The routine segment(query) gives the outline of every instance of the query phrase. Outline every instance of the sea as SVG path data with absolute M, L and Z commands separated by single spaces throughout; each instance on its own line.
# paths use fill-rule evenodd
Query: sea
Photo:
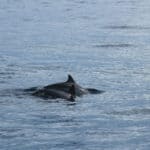
M 0 0 L 0 150 L 150 150 L 150 0 L 46 0 Z M 68 74 L 71 74 L 77 83 L 83 87 L 94 88 L 105 91 L 104 93 L 93 95 L 86 95 L 82 97 L 77 97 L 74 103 L 61 99 L 45 99 L 34 97 L 29 94 L 23 94 L 19 92 L 22 89 L 39 86 L 45 86 L 54 83 L 66 81 Z

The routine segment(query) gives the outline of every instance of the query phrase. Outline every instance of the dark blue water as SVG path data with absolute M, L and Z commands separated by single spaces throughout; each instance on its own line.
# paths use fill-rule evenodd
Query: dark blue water
M 150 144 L 150 13 L 150 0 L 144 0 L 63 0 L 57 1 L 47 0 L 0 0 L 0 150 L 68 150 L 72 149 L 81 150 L 98 150 L 102 149 L 127 150 L 149 150 Z M 85 87 L 91 87 L 106 91 L 106 92 L 100 95 L 88 95 L 77 99 L 75 103 L 69 102 L 59 99 L 55 101 L 51 100 L 47 101 L 27 95 L 18 95 L 16 89 L 28 88 L 34 86 L 44 86 L 48 84 L 66 80 L 69 73 L 75 78 L 78 83 Z

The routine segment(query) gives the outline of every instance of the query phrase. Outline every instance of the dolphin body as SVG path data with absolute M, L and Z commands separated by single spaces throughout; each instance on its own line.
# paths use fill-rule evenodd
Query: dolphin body
M 105 91 L 96 90 L 98 89 L 88 88 L 84 88 L 82 87 L 78 84 L 76 82 L 71 75 L 68 75 L 68 77 L 67 81 L 53 84 L 49 85 L 46 86 L 40 89 L 36 88 L 38 87 L 29 88 L 31 89 L 26 89 L 26 91 L 32 92 L 30 93 L 34 96 L 36 96 L 44 98 L 53 99 L 60 98 L 68 100 L 73 101 L 75 100 L 76 96 L 81 97 L 82 95 L 89 94 L 99 94 L 104 92 Z
M 50 89 L 43 87 L 45 88 L 39 89 L 37 90 L 32 93 L 33 96 L 36 96 L 41 97 L 45 99 L 55 99 L 60 98 L 65 99 L 70 101 L 74 101 L 76 96 L 75 93 L 75 87 L 72 85 L 69 89 L 69 90 L 70 91 L 66 92 L 62 90 L 52 88 L 48 88 Z

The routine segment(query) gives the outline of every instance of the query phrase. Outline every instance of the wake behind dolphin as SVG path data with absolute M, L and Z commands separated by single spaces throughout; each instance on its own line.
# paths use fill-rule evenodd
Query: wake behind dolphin
M 76 82 L 71 75 L 68 75 L 68 77 L 67 81 L 53 84 L 45 86 L 44 87 L 39 89 L 38 87 L 33 87 L 25 90 L 26 92 L 30 92 L 33 96 L 37 96 L 42 98 L 53 99 L 60 98 L 72 101 L 74 101 L 76 97 L 81 97 L 82 95 L 89 94 L 99 94 L 104 92 L 105 91 L 96 90 L 98 89 L 88 88 L 84 88 L 82 87 L 78 84 Z

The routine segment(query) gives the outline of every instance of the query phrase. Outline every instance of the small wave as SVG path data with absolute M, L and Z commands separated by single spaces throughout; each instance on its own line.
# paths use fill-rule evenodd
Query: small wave
M 23 89 L 4 89 L 0 90 L 0 97 L 8 97 L 15 96 L 19 98 L 23 98 L 25 95 L 25 93 Z
M 131 44 L 122 43 L 120 44 L 106 44 L 94 45 L 94 47 L 98 48 L 102 47 L 103 48 L 109 48 L 113 47 L 118 48 L 116 47 L 120 48 L 119 47 L 121 48 L 130 47 L 134 46 Z
M 12 72 L 0 72 L 0 75 L 14 75 L 16 73 Z
M 0 128 L 0 138 L 6 139 L 10 139 L 22 136 L 25 135 L 22 133 L 22 129 L 17 128 L 19 129 L 8 128 L 6 129 Z
M 113 25 L 111 26 L 106 26 L 103 28 L 114 29 L 123 29 L 124 30 L 128 29 L 131 30 L 129 29 L 143 30 L 150 30 L 150 27 L 142 26 L 140 26 L 136 25 L 138 26 L 124 25 Z
M 132 115 L 150 115 L 150 108 L 145 108 L 141 109 L 134 109 L 123 111 L 114 111 L 108 114 L 117 115 L 126 115 L 124 116 L 129 115 L 127 116 Z

